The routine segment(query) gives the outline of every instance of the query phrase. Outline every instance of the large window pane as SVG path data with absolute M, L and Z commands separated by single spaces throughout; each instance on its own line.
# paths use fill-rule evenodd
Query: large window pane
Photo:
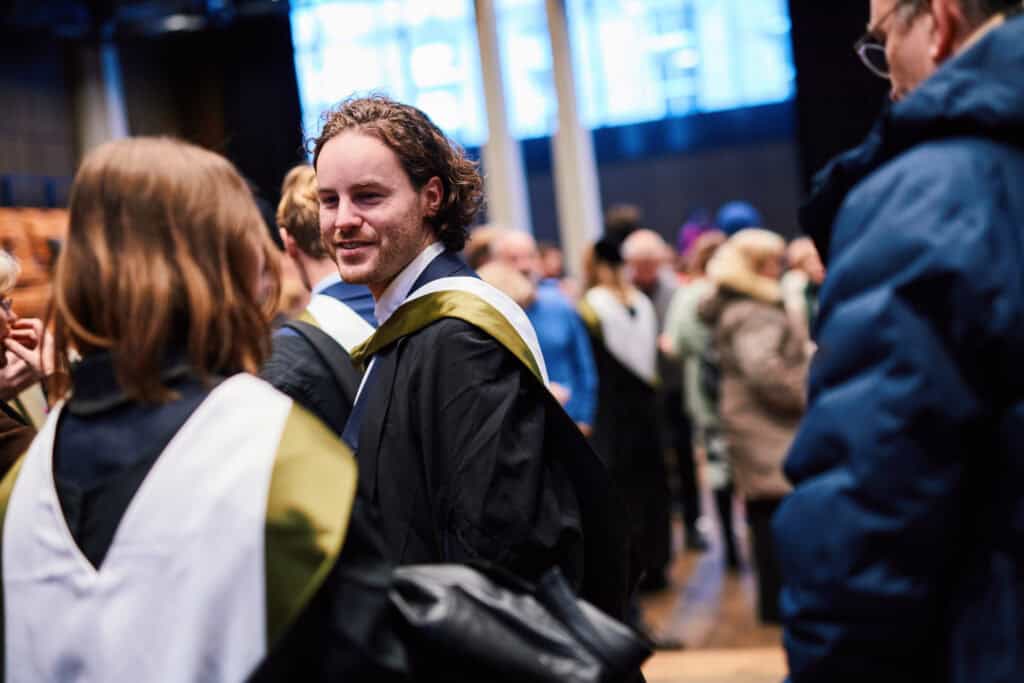
M 465 144 L 480 145 L 486 137 L 472 0 L 363 0 L 294 1 L 291 15 L 296 66 L 306 137 L 317 134 L 322 112 L 353 93 L 379 91 L 423 109 L 447 133 Z
M 793 96 L 793 71 L 790 51 L 788 14 L 784 0 L 566 0 L 572 29 L 573 56 L 577 71 L 577 86 L 585 123 L 593 127 L 628 124 L 699 112 L 757 105 L 786 100 Z
M 512 135 L 519 138 L 539 137 L 549 135 L 557 123 L 557 100 L 554 84 L 552 59 L 544 0 L 496 0 L 497 21 L 502 60 L 502 70 L 506 91 L 506 98 Z
M 794 97 L 794 74 L 789 42 L 789 19 L 785 0 L 566 0 L 579 106 L 585 125 L 592 127 L 617 126 L 690 114 L 779 102 Z M 352 93 L 379 90 L 424 109 L 446 132 L 468 146 L 483 144 L 487 131 L 480 78 L 472 0 L 307 0 L 293 3 L 292 21 L 296 64 L 307 136 L 317 132 L 320 112 Z M 557 122 L 557 105 L 544 0 L 496 0 L 498 31 L 512 134 L 520 138 L 550 136 Z

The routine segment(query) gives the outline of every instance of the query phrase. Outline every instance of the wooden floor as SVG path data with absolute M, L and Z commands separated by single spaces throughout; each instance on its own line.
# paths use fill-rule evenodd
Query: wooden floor
M 781 644 L 781 630 L 777 627 L 760 625 L 755 617 L 756 582 L 750 569 L 737 574 L 726 571 L 720 546 L 717 528 L 709 529 L 710 550 L 704 553 L 682 552 L 682 526 L 677 520 L 675 527 L 675 546 L 677 551 L 671 573 L 671 587 L 664 592 L 644 597 L 642 603 L 645 620 L 656 637 L 677 639 L 686 646 L 682 651 L 658 651 L 643 668 L 649 683 L 778 683 L 786 677 L 786 666 Z M 741 522 L 739 533 L 746 549 L 744 529 Z M 737 509 L 736 520 L 744 519 Z M 751 566 L 748 552 L 745 566 Z M 708 500 L 704 510 L 712 509 Z

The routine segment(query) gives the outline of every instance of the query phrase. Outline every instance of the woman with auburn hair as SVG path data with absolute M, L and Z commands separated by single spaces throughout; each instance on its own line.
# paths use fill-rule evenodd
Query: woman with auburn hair
M 356 467 L 349 451 L 312 415 L 250 373 L 258 369 L 269 349 L 269 316 L 276 298 L 276 256 L 247 185 L 226 159 L 191 145 L 167 139 L 137 138 L 107 143 L 86 155 L 71 190 L 70 229 L 57 267 L 53 316 L 57 363 L 69 372 L 50 395 L 59 399 L 32 446 L 0 484 L 5 672 L 7 681 L 63 680 L 70 677 L 109 681 L 366 680 L 390 680 L 407 666 L 403 648 L 383 629 L 388 572 L 355 499 Z

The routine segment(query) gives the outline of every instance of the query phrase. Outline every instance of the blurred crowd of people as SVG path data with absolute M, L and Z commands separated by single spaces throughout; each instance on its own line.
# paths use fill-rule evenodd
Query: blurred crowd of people
M 804 411 L 809 363 L 813 350 L 811 334 L 825 271 L 812 241 L 802 236 L 789 243 L 764 227 L 758 210 L 745 201 L 726 203 L 712 220 L 700 210 L 679 229 L 676 249 L 656 232 L 643 227 L 641 207 L 620 204 L 608 210 L 604 237 L 590 248 L 575 278 L 564 273 L 564 258 L 554 245 L 538 245 L 528 233 L 498 226 L 483 226 L 472 232 L 465 252 L 483 277 L 522 305 L 537 332 L 556 396 L 606 461 L 632 511 L 634 563 L 643 570 L 642 590 L 666 589 L 671 558 L 671 495 L 668 472 L 675 471 L 675 490 L 687 550 L 704 551 L 710 547 L 702 529 L 702 476 L 710 488 L 726 566 L 734 572 L 743 568 L 733 509 L 742 500 L 760 589 L 759 616 L 764 622 L 779 623 L 777 600 L 780 581 L 769 522 L 789 488 L 782 465 Z

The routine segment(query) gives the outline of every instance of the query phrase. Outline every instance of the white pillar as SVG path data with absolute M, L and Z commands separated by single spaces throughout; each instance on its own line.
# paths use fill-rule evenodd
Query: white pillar
M 576 275 L 580 272 L 584 250 L 602 234 L 603 224 L 597 172 L 590 131 L 581 125 L 576 102 L 575 79 L 564 0 L 546 0 L 547 17 L 552 49 L 554 75 L 558 101 L 558 129 L 553 137 L 553 159 L 560 234 L 568 270 Z
M 80 157 L 96 146 L 110 140 L 128 136 L 128 129 L 120 67 L 117 49 L 111 42 L 96 46 L 85 46 L 79 49 L 77 57 L 78 69 L 74 92 L 78 149 Z
M 501 57 L 494 0 L 475 0 L 475 9 L 478 43 L 489 134 L 488 139 L 482 150 L 489 220 L 493 223 L 532 232 L 532 223 L 529 210 L 527 189 L 519 142 L 511 135 L 501 64 Z

